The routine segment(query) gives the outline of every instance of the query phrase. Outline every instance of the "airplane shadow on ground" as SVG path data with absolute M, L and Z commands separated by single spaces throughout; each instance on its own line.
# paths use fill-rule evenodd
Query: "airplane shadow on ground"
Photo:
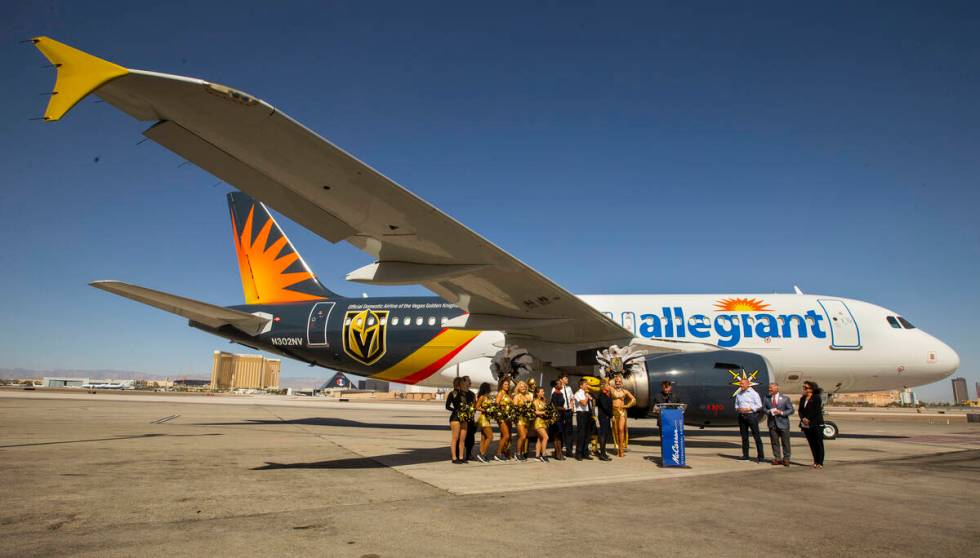
M 123 436 L 117 436 L 105 438 L 57 441 L 18 444 L 0 445 L 0 448 L 8 448 L 37 446 L 84 443 L 111 441 L 116 441 L 162 437 L 190 437 L 213 436 L 221 436 L 221 433 L 198 434 L 175 434 L 153 433 Z
M 410 448 L 398 453 L 379 456 L 374 458 L 366 457 L 357 457 L 310 462 L 290 463 L 283 463 L 267 462 L 262 466 L 251 468 L 255 470 L 302 469 L 365 469 L 382 468 L 449 461 L 449 450 L 448 443 L 446 447 L 430 448 Z M 472 460 L 470 464 L 480 464 Z
M 756 461 L 754 457 L 749 457 L 751 458 L 744 462 L 749 465 L 767 465 L 772 467 L 771 460 L 773 456 L 769 456 L 760 464 Z M 741 455 L 723 454 L 720 453 L 716 456 L 735 461 L 740 461 Z M 790 460 L 791 466 L 799 466 L 810 467 L 812 464 L 801 461 L 795 460 Z M 777 468 L 782 468 L 782 466 L 777 466 Z M 808 449 L 806 453 L 809 455 Z
M 234 422 L 206 423 L 195 423 L 196 426 L 238 426 L 261 425 L 298 425 L 382 429 L 407 430 L 442 430 L 449 432 L 448 420 L 445 425 L 394 423 L 381 423 L 365 422 L 333 417 L 311 417 L 307 418 L 289 420 L 269 419 L 249 419 L 244 421 Z
M 252 470 L 303 469 L 373 469 L 447 461 L 449 457 L 448 445 L 434 448 L 405 448 L 401 452 L 371 457 L 357 457 L 309 462 L 289 463 L 269 462 Z M 274 420 L 254 419 L 238 422 L 214 423 L 198 423 L 202 426 L 277 425 L 297 425 L 405 430 L 444 431 L 448 439 L 449 425 L 390 423 L 373 423 L 333 417 L 311 417 L 291 420 Z M 686 446 L 692 448 L 736 449 L 740 447 L 740 437 L 737 429 L 732 427 L 704 429 L 690 427 L 685 430 Z M 630 445 L 647 448 L 655 448 L 660 445 L 659 432 L 656 427 L 630 427 Z M 865 434 L 839 434 L 842 439 L 904 439 L 908 436 Z M 767 449 L 769 441 L 766 429 L 762 428 L 762 437 Z M 738 454 L 717 454 L 730 459 L 738 459 Z M 803 439 L 802 433 L 794 430 L 793 437 Z M 648 456 L 644 458 L 658 463 L 659 457 Z M 490 452 L 497 448 L 496 435 Z M 475 461 L 471 461 L 471 465 L 481 465 Z M 609 447 L 615 447 L 610 440 Z
M 717 427 L 701 429 L 697 427 L 687 426 L 685 430 L 685 439 L 708 437 L 733 437 L 736 441 L 740 441 L 738 426 L 724 427 Z M 906 439 L 910 436 L 903 435 L 869 434 L 842 433 L 837 436 L 841 439 L 876 439 L 880 440 L 899 439 Z M 656 437 L 659 429 L 651 427 L 630 427 L 630 435 L 638 437 L 652 436 Z M 760 434 L 764 439 L 768 440 L 768 430 L 764 424 L 760 424 Z M 804 435 L 794 427 L 791 431 L 791 437 L 804 439 Z
M 236 422 L 224 422 L 196 423 L 197 426 L 230 426 L 253 425 L 296 425 L 405 430 L 449 431 L 448 423 L 439 425 L 425 424 L 365 422 L 335 417 L 310 417 L 288 420 L 272 419 L 252 419 Z M 690 445 L 692 439 L 710 437 L 733 437 L 738 442 L 738 431 L 736 427 L 720 427 L 701 429 L 689 426 L 684 431 Z M 842 439 L 905 439 L 909 436 L 899 435 L 841 433 L 838 437 Z M 631 438 L 658 437 L 659 433 L 656 427 L 629 427 Z M 767 429 L 761 424 L 760 431 L 764 438 L 768 437 Z M 795 430 L 790 434 L 794 437 L 804 438 L 802 433 Z M 704 445 L 698 447 L 716 447 L 711 445 Z M 499 430 L 494 426 L 494 432 Z
M 738 439 L 734 439 L 730 441 L 709 441 L 693 440 L 687 437 L 685 440 L 685 447 L 690 448 L 731 448 L 736 446 L 740 443 Z M 640 438 L 631 433 L 629 438 L 627 447 L 632 446 L 637 446 L 657 448 L 661 445 L 659 437 L 644 438 Z

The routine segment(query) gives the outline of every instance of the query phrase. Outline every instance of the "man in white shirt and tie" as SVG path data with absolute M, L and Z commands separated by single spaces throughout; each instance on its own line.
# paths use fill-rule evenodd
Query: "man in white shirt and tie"
M 790 431 L 790 422 L 788 417 L 796 412 L 789 397 L 779 393 L 779 386 L 775 383 L 770 383 L 767 396 L 763 408 L 767 417 L 767 422 L 774 458 L 772 464 L 789 466 L 791 458 Z
M 759 394 L 752 388 L 749 379 L 743 376 L 739 383 L 739 389 L 735 396 L 735 406 L 742 443 L 742 455 L 740 459 L 746 461 L 750 460 L 748 434 L 751 429 L 757 450 L 757 462 L 761 463 L 765 461 L 764 451 L 759 429 L 759 411 L 764 407 Z
M 562 391 L 564 398 L 564 408 L 560 410 L 560 420 L 563 421 L 564 450 L 566 458 L 571 458 L 574 456 L 573 451 L 573 445 L 575 437 L 573 427 L 573 412 L 574 400 L 572 388 L 568 385 L 569 381 L 566 374 L 562 373 L 558 379 L 562 384 Z
M 575 459 L 579 461 L 585 459 L 590 460 L 593 458 L 589 455 L 588 446 L 589 432 L 592 420 L 591 419 L 591 397 L 587 390 L 587 380 L 583 378 L 579 380 L 579 388 L 574 395 L 574 402 L 576 426 L 576 448 Z

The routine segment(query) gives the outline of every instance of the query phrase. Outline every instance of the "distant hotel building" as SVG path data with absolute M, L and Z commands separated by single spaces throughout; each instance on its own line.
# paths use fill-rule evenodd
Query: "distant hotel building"
M 390 389 L 389 383 L 382 380 L 367 379 L 358 381 L 358 390 L 388 393 Z
M 233 354 L 215 350 L 214 354 L 210 385 L 211 389 L 275 389 L 279 388 L 281 360 L 277 359 L 267 359 L 261 355 L 241 354 Z
M 835 404 L 860 404 L 878 407 L 882 407 L 897 403 L 901 403 L 902 399 L 899 391 L 884 391 L 882 392 L 861 392 L 841 394 L 834 394 L 832 400 Z
M 84 385 L 88 385 L 91 381 L 87 378 L 55 377 L 44 377 L 42 381 L 42 387 L 54 388 L 73 387 L 80 388 Z
M 954 403 L 958 404 L 969 400 L 969 395 L 968 395 L 966 379 L 964 378 L 953 378 L 952 381 Z

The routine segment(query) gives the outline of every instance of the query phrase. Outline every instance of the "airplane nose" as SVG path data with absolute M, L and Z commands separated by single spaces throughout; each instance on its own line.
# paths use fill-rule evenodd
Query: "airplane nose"
M 937 362 L 941 375 L 940 379 L 951 375 L 960 367 L 960 358 L 956 351 L 946 344 L 936 339 L 941 348 L 937 353 Z
M 958 354 L 949 346 L 944 344 L 946 350 L 948 362 L 949 373 L 951 374 L 957 370 L 960 365 L 960 359 Z

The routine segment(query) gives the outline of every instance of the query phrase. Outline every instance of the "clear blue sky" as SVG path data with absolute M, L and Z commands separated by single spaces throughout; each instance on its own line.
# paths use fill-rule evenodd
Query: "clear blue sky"
M 187 327 L 182 320 L 85 286 L 91 279 L 122 279 L 222 304 L 242 302 L 225 205 L 227 186 L 150 142 L 136 146 L 146 125 L 90 98 L 58 125 L 27 120 L 41 114 L 55 75 L 34 48 L 16 41 L 43 33 L 126 66 L 201 77 L 237 87 L 267 100 L 518 256 L 575 293 L 787 292 L 797 283 L 806 291 L 864 299 L 896 310 L 958 350 L 971 391 L 980 365 L 978 338 L 980 255 L 980 5 L 970 2 L 753 3 L 749 8 L 698 2 L 699 9 L 650 3 L 246 2 L 200 7 L 197 2 L 5 2 L 0 7 L 0 87 L 1 249 L 0 367 L 134 369 L 154 373 L 208 373 L 211 351 L 227 345 Z M 423 294 L 422 289 L 367 288 L 342 282 L 345 273 L 370 261 L 348 245 L 333 245 L 286 221 L 287 232 L 324 282 L 345 295 Z M 918 392 L 931 400 L 952 396 L 948 379 Z M 308 376 L 313 370 L 290 363 L 284 373 Z

